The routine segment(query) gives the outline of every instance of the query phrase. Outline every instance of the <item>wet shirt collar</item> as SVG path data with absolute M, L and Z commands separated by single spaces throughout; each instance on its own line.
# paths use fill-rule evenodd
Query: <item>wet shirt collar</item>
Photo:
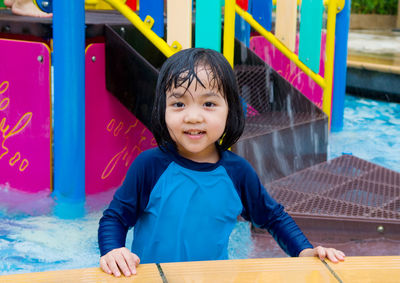
M 217 149 L 220 157 L 219 161 L 215 163 L 199 162 L 193 161 L 184 157 L 181 156 L 177 151 L 176 147 L 172 144 L 168 144 L 166 148 L 167 154 L 169 154 L 174 161 L 178 164 L 186 168 L 191 170 L 202 171 L 212 171 L 215 169 L 220 166 L 223 159 L 223 152 L 219 146 L 217 144 Z

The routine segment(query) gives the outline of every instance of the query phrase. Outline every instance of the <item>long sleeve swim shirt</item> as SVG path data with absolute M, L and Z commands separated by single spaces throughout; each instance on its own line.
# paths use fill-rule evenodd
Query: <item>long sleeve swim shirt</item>
M 251 166 L 246 160 L 230 151 L 220 151 L 220 160 L 216 163 L 198 163 L 184 158 L 177 153 L 172 145 L 165 151 L 155 148 L 141 153 L 133 162 L 122 185 L 116 192 L 109 206 L 104 212 L 99 225 L 98 238 L 101 256 L 114 249 L 124 247 L 128 230 L 134 226 L 134 235 L 131 251 L 138 255 L 142 263 L 153 263 L 210 260 L 227 259 L 229 238 L 239 215 L 256 226 L 268 230 L 285 252 L 291 256 L 297 256 L 304 249 L 313 247 L 293 220 L 284 210 L 283 206 L 271 198 Z

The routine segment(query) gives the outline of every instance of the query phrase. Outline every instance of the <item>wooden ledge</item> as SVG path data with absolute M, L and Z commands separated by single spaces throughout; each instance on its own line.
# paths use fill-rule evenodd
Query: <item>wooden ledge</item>
M 355 283 L 362 282 L 397 282 L 400 277 L 400 256 L 371 256 L 367 257 L 347 257 L 345 261 L 337 264 L 330 263 L 329 261 L 323 262 L 316 258 L 276 258 L 210 261 L 171 263 L 160 264 L 160 268 L 155 264 L 143 264 L 137 267 L 138 274 L 134 276 L 116 278 L 103 272 L 98 268 L 91 268 L 8 275 L 0 276 L 0 283 L 11 282 L 15 283 L 22 282 L 107 282 L 134 282 L 138 283 L 145 282 L 234 282 L 276 282 L 351 282 Z
M 359 69 L 364 69 L 374 71 L 396 74 L 400 74 L 400 66 L 396 66 L 381 64 L 365 62 L 348 60 L 347 63 L 347 67 Z

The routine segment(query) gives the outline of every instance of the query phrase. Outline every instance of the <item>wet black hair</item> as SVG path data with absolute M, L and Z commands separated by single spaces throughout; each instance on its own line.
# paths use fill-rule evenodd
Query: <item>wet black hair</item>
M 166 99 L 166 93 L 172 89 L 184 85 L 187 89 L 194 81 L 204 87 L 204 85 L 197 76 L 196 71 L 199 66 L 203 66 L 209 69 L 209 84 L 216 87 L 223 95 L 228 105 L 228 115 L 222 141 L 217 143 L 221 149 L 227 149 L 233 145 L 240 137 L 243 133 L 245 121 L 241 102 L 239 96 L 238 87 L 235 75 L 229 63 L 221 53 L 210 49 L 196 48 L 190 48 L 178 52 L 167 59 L 161 68 L 156 87 L 156 95 L 152 112 L 152 131 L 158 145 L 162 149 L 166 149 L 168 144 L 175 144 L 170 135 L 165 121 Z

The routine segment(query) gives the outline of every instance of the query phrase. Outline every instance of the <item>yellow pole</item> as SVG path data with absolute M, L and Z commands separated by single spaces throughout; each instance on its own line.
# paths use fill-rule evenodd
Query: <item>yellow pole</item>
M 137 14 L 132 11 L 127 5 L 118 0 L 103 0 L 108 3 L 112 6 L 128 19 L 138 30 L 158 48 L 159 48 L 162 53 L 167 57 L 169 57 L 175 53 L 180 50 L 179 43 L 174 43 L 172 47 L 170 46 L 161 38 L 149 28 L 149 26 L 144 23 Z
M 231 65 L 233 69 L 234 59 L 234 47 L 235 25 L 235 0 L 225 0 L 224 19 L 224 24 L 223 47 L 223 53 L 225 57 Z
M 319 75 L 315 73 L 305 65 L 305 64 L 301 62 L 296 54 L 292 52 L 276 38 L 273 34 L 268 31 L 263 27 L 248 13 L 242 9 L 237 5 L 236 5 L 235 9 L 238 14 L 244 19 L 258 32 L 263 36 L 280 51 L 306 74 L 310 77 L 320 86 L 324 89 L 326 88 L 326 83 L 324 79 Z
M 337 5 L 337 0 L 330 0 L 328 4 L 327 26 L 326 49 L 326 53 L 325 72 L 324 77 L 326 81 L 326 87 L 323 93 L 323 102 L 322 109 L 324 113 L 328 116 L 329 120 L 329 126 L 331 118 L 332 96 L 333 81 L 334 63 L 335 36 L 336 15 Z

